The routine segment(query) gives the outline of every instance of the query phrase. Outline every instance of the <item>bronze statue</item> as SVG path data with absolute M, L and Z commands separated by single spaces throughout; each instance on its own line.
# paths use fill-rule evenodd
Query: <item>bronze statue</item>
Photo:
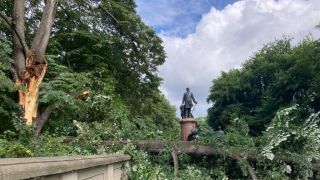
M 191 113 L 191 109 L 193 106 L 193 101 L 196 105 L 197 103 L 197 102 L 194 97 L 192 91 L 191 93 L 190 88 L 187 87 L 186 89 L 187 93 L 186 91 L 183 96 L 182 105 L 180 107 L 181 112 L 181 116 L 182 118 L 191 117 L 193 118 L 192 111 Z

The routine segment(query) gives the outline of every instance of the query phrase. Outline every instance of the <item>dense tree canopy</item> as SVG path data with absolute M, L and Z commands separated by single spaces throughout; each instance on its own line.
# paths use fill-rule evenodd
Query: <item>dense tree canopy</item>
M 213 80 L 213 84 L 210 90 L 208 101 L 213 102 L 213 106 L 208 110 L 209 124 L 218 129 L 219 126 L 226 128 L 234 118 L 238 118 L 248 123 L 252 134 L 256 135 L 261 133 L 267 127 L 277 111 L 295 104 L 299 104 L 299 116 L 303 118 L 312 113 L 320 110 L 320 96 L 319 92 L 320 84 L 319 78 L 320 64 L 320 43 L 318 40 L 306 39 L 296 46 L 292 46 L 290 39 L 285 38 L 267 45 L 257 52 L 253 57 L 243 64 L 242 69 L 234 69 L 228 72 L 223 72 L 219 78 Z
M 134 0 L 70 0 L 66 1 L 50 0 L 0 0 L 0 158 L 7 157 L 55 156 L 100 154 L 120 152 L 130 154 L 132 158 L 132 169 L 128 172 L 130 179 L 302 179 L 319 179 L 320 145 L 320 41 L 308 38 L 293 47 L 291 41 L 287 38 L 268 44 L 246 61 L 240 69 L 233 69 L 228 72 L 222 72 L 220 76 L 213 80 L 208 100 L 214 104 L 208 111 L 208 117 L 197 118 L 200 129 L 192 129 L 199 134 L 193 143 L 184 142 L 185 150 L 196 151 L 194 154 L 206 156 L 190 156 L 177 151 L 175 143 L 178 139 L 179 129 L 174 107 L 171 106 L 159 89 L 162 80 L 157 73 L 158 67 L 165 62 L 165 54 L 161 40 L 151 28 L 144 24 L 136 13 Z M 34 125 L 26 126 L 25 105 L 29 102 L 20 95 L 31 93 L 30 80 L 40 77 L 33 65 L 47 66 L 39 83 L 39 96 L 33 96 L 36 101 L 34 108 L 37 112 L 31 121 Z M 139 150 L 135 144 L 150 142 L 140 140 L 151 140 L 161 145 L 156 154 L 147 152 L 144 146 Z M 50 29 L 42 30 L 41 25 L 45 22 Z M 41 21 L 46 13 L 50 16 L 46 21 Z M 179 178 L 177 174 L 177 162 L 179 162 Z M 214 151 L 206 154 L 209 148 Z M 32 60 L 31 66 L 26 65 Z M 21 105 L 20 100 L 26 100 Z
M 91 1 L 76 0 L 72 1 L 61 1 L 58 6 L 50 39 L 46 53 L 46 58 L 48 62 L 48 69 L 44 81 L 41 85 L 39 100 L 39 108 L 40 114 L 38 119 L 49 123 L 46 127 L 53 131 L 63 126 L 67 133 L 72 135 L 73 120 L 88 122 L 102 122 L 130 124 L 136 130 L 149 128 L 154 129 L 168 130 L 177 125 L 174 108 L 170 106 L 168 102 L 159 90 L 161 79 L 157 73 L 158 66 L 164 63 L 165 55 L 161 40 L 151 28 L 145 25 L 135 11 L 135 4 L 133 0 L 123 1 Z M 15 93 L 18 88 L 10 80 L 9 70 L 11 61 L 10 39 L 12 34 L 4 28 L 4 22 L 1 26 L 1 52 L 2 77 L 6 80 L 1 89 L 7 95 L 3 96 L 6 100 L 1 112 L 2 120 L 7 126 L 2 126 L 4 130 L 17 119 L 19 113 L 15 104 L 17 100 Z M 26 39 L 30 39 L 35 31 L 41 16 L 43 6 L 40 1 L 26 1 Z M 12 1 L 3 1 L 0 10 L 8 14 L 12 14 Z M 84 92 L 90 95 L 85 98 L 76 98 Z

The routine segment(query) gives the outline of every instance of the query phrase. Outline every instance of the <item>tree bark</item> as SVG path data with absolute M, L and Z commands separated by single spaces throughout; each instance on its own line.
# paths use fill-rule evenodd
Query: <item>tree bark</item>
M 12 34 L 13 38 L 13 52 L 14 66 L 17 72 L 19 77 L 21 78 L 23 71 L 25 68 L 25 60 L 26 56 L 25 55 L 29 52 L 24 52 L 23 46 L 21 42 L 25 40 L 25 0 L 14 0 L 13 15 L 13 25 L 15 30 L 14 30 Z
M 239 150 L 232 150 L 227 153 L 222 149 L 216 148 L 212 145 L 208 145 L 197 143 L 185 141 L 175 141 L 171 143 L 176 148 L 177 155 L 183 153 L 194 156 L 225 156 L 231 159 L 238 160 L 241 158 L 246 158 L 250 162 L 257 162 L 258 158 L 257 154 L 250 153 Z M 137 148 L 145 150 L 152 153 L 159 153 L 165 149 L 165 144 L 160 141 L 132 141 L 134 142 L 120 141 L 115 142 L 109 141 L 103 141 L 102 144 L 106 146 L 111 146 L 115 144 L 121 145 L 130 144 L 134 144 Z M 288 164 L 296 164 L 298 163 L 284 156 L 276 156 L 273 160 L 280 160 Z M 320 164 L 316 163 L 312 163 L 312 170 L 318 172 L 320 171 Z M 65 137 L 62 142 L 70 142 L 76 138 L 72 137 Z M 250 176 L 254 177 L 254 171 L 249 167 L 248 171 L 250 171 Z
M 39 136 L 46 122 L 48 121 L 49 117 L 54 110 L 58 107 L 58 103 L 54 103 L 54 104 L 48 106 L 44 111 L 45 112 L 42 112 L 40 116 L 37 117 L 36 124 L 35 136 Z
M 16 35 L 20 43 L 23 48 L 23 52 L 25 57 L 26 57 L 28 50 L 29 52 L 28 47 L 25 41 L 24 37 L 22 39 L 22 36 L 24 36 L 25 35 L 21 35 L 19 33 L 15 27 L 15 25 L 11 18 L 7 16 L 4 12 L 0 12 L 0 18 L 1 18 L 0 20 L 4 22 L 4 24 L 8 30 Z
M 179 174 L 179 162 L 177 152 L 175 146 L 174 146 L 171 153 L 173 159 L 174 167 L 174 177 L 177 178 Z
M 19 105 L 21 105 L 23 109 L 24 114 L 24 118 L 27 124 L 31 124 L 37 116 L 38 112 L 38 103 L 39 89 L 45 75 L 47 67 L 47 62 L 45 59 L 45 52 L 50 36 L 52 26 L 54 19 L 57 4 L 59 0 L 46 0 L 46 3 L 43 12 L 40 24 L 31 45 L 31 50 L 27 53 L 26 58 L 23 54 L 23 48 L 21 43 L 18 43 L 18 36 L 13 32 L 14 50 L 14 58 L 16 71 L 18 72 L 19 78 L 16 82 L 18 85 L 21 84 L 25 86 L 27 90 L 19 90 Z M 24 4 L 24 0 L 14 0 L 14 9 L 13 16 L 15 26 L 18 33 L 24 41 L 24 29 L 25 25 L 24 20 L 24 12 L 25 8 Z
M 241 157 L 242 158 L 246 158 L 248 162 L 258 162 L 258 155 L 256 154 L 245 152 L 241 150 L 233 150 L 226 152 L 222 149 L 216 148 L 215 149 L 213 145 L 209 145 L 192 142 L 184 141 L 175 141 L 171 143 L 174 148 L 177 155 L 184 153 L 193 156 L 217 156 L 221 157 L 225 156 L 228 158 L 239 161 Z M 113 146 L 114 144 L 121 145 L 131 144 L 135 145 L 138 149 L 142 149 L 149 152 L 154 153 L 159 153 L 165 149 L 165 145 L 163 142 L 154 140 L 143 140 L 139 141 L 103 141 L 101 145 L 109 146 Z M 297 164 L 300 162 L 297 162 L 284 156 L 275 156 L 274 161 L 279 160 L 288 164 Z M 247 169 L 252 180 L 257 178 L 254 170 L 249 163 Z M 320 163 L 312 163 L 311 167 L 314 172 L 320 172 Z M 62 143 L 67 143 L 71 142 L 77 138 L 68 136 L 62 138 Z
M 255 171 L 249 163 L 248 162 L 247 169 L 249 174 L 252 180 L 258 180 L 258 179 L 256 175 Z
M 35 136 L 39 136 L 42 131 L 43 128 L 45 124 L 49 119 L 49 117 L 53 111 L 57 108 L 62 106 L 61 102 L 57 102 L 55 103 L 50 105 L 42 112 L 40 116 L 38 116 L 35 122 L 36 122 L 36 125 Z M 71 95 L 73 98 L 81 100 L 85 100 L 89 95 L 89 93 L 88 91 L 84 91 L 79 93 L 73 94 Z
M 248 172 L 248 173 L 252 180 L 258 180 L 257 176 L 256 175 L 255 171 L 251 165 L 250 165 L 248 161 L 246 165 L 247 167 L 246 168 Z M 235 159 L 239 161 L 242 159 L 239 157 L 237 158 Z
M 45 51 L 47 47 L 49 39 L 51 33 L 51 29 L 54 21 L 54 17 L 56 12 L 57 6 L 59 0 L 46 0 L 46 4 L 44 9 L 39 27 L 32 42 L 31 47 L 33 49 L 37 50 L 37 54 L 41 57 L 37 57 L 36 62 L 42 63 L 43 60 L 45 60 L 44 57 Z

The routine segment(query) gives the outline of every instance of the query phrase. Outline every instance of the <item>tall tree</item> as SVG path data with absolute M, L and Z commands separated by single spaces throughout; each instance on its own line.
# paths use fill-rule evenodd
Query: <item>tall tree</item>
M 25 33 L 25 10 L 26 4 L 25 0 L 14 0 L 13 5 L 12 18 L 10 18 L 3 12 L 0 13 L 3 22 L 5 22 L 8 28 L 12 33 L 13 55 L 14 65 L 12 69 L 13 81 L 18 85 L 23 85 L 24 89 L 19 90 L 19 103 L 22 107 L 23 111 L 23 115 L 28 125 L 32 123 L 33 119 L 37 117 L 38 109 L 38 104 L 39 88 L 47 71 L 47 62 L 45 58 L 45 53 L 48 43 L 55 14 L 59 0 L 46 0 L 43 8 L 41 20 L 32 40 L 29 48 L 26 42 Z
M 160 125 L 160 129 L 170 129 L 176 120 L 174 110 L 160 93 L 159 88 L 161 80 L 157 73 L 158 66 L 164 63 L 165 55 L 161 40 L 151 28 L 145 25 L 135 11 L 135 4 L 133 0 L 126 0 L 120 1 L 116 0 L 100 1 L 79 0 L 59 1 L 59 10 L 55 16 L 50 39 L 46 52 L 46 60 L 44 60 L 44 50 L 39 56 L 40 48 L 36 49 L 35 41 L 41 16 L 46 9 L 41 0 L 25 1 L 25 19 L 24 28 L 26 33 L 22 40 L 30 42 L 31 46 L 30 51 L 25 42 L 19 44 L 27 53 L 22 50 L 22 67 L 21 74 L 14 68 L 17 73 L 17 81 L 28 88 L 30 81 L 23 81 L 24 73 L 24 68 L 31 72 L 38 72 L 31 68 L 26 67 L 26 59 L 33 53 L 33 59 L 39 59 L 44 61 L 35 60 L 33 65 L 39 66 L 41 71 L 49 64 L 45 74 L 45 78 L 41 84 L 38 103 L 38 114 L 34 122 L 37 126 L 36 134 L 39 134 L 45 125 L 50 130 L 54 131 L 55 127 L 61 126 L 71 128 L 73 127 L 73 120 L 89 122 L 100 122 L 126 124 L 139 129 L 155 127 L 155 124 Z M 10 14 L 14 4 L 9 0 L 0 1 L 0 12 Z M 0 35 L 5 34 L 7 39 L 11 39 L 11 34 L 3 30 L 3 24 L 0 24 Z M 86 95 L 89 91 L 91 96 L 83 101 L 76 100 L 78 96 Z M 12 30 L 16 30 L 9 23 L 5 23 Z M 4 15 L 2 19 L 9 19 Z
M 220 126 L 223 128 L 227 127 L 234 119 L 238 118 L 248 123 L 252 134 L 258 134 L 265 130 L 266 126 L 270 123 L 277 111 L 292 105 L 293 104 L 299 104 L 299 115 L 301 119 L 307 116 L 312 112 L 320 111 L 319 96 L 319 63 L 319 40 L 306 39 L 295 47 L 291 46 L 290 39 L 283 39 L 267 45 L 257 52 L 253 57 L 243 64 L 242 68 L 225 72 L 218 78 L 213 81 L 208 100 L 213 102 L 213 106 L 208 110 L 209 123 L 216 128 Z

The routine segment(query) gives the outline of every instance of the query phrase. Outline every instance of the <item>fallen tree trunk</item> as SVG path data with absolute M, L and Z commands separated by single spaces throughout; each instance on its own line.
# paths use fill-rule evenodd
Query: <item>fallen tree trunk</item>
M 247 152 L 243 152 L 245 151 L 235 149 L 233 150 L 226 151 L 223 149 L 216 148 L 212 145 L 209 145 L 192 142 L 184 141 L 176 141 L 171 143 L 174 145 L 175 149 L 178 154 L 184 153 L 189 155 L 198 156 L 225 156 L 232 159 L 237 160 L 239 160 L 239 158 L 246 158 L 248 161 L 253 162 L 257 162 L 258 160 L 258 155 L 253 153 Z M 165 147 L 164 148 L 164 143 L 160 141 L 137 141 L 135 142 L 130 142 L 132 143 L 138 147 L 136 148 L 143 149 L 149 152 L 158 153 L 162 151 Z M 288 164 L 296 164 L 299 162 L 295 162 L 295 161 L 284 156 L 275 156 L 274 160 L 280 160 Z M 319 163 L 315 163 L 313 164 L 312 165 L 312 170 L 316 171 L 320 171 L 320 165 Z M 109 144 L 108 140 L 103 142 L 104 146 Z M 131 143 L 129 142 L 121 142 L 121 144 L 126 144 Z
M 178 176 L 179 162 L 178 156 L 176 151 L 175 146 L 172 150 L 171 154 L 173 159 L 174 167 L 174 177 L 177 178 Z
M 208 145 L 194 142 L 184 141 L 175 141 L 170 143 L 174 148 L 177 155 L 184 153 L 193 156 L 224 156 L 231 159 L 238 160 L 240 158 L 244 158 L 251 162 L 258 162 L 258 154 L 251 153 L 236 149 L 227 151 L 223 149 L 216 148 L 212 145 Z M 151 153 L 159 153 L 165 149 L 165 143 L 160 141 L 150 140 L 142 140 L 140 141 L 102 141 L 102 145 L 108 146 L 119 145 L 124 145 L 131 144 L 135 145 L 138 149 L 142 149 L 147 151 Z M 275 156 L 274 160 L 280 160 L 288 164 L 297 164 L 300 163 L 295 161 L 284 156 Z M 312 170 L 318 172 L 320 171 L 320 163 L 312 163 Z M 71 137 L 64 137 L 62 141 L 66 143 L 70 142 L 77 138 Z

